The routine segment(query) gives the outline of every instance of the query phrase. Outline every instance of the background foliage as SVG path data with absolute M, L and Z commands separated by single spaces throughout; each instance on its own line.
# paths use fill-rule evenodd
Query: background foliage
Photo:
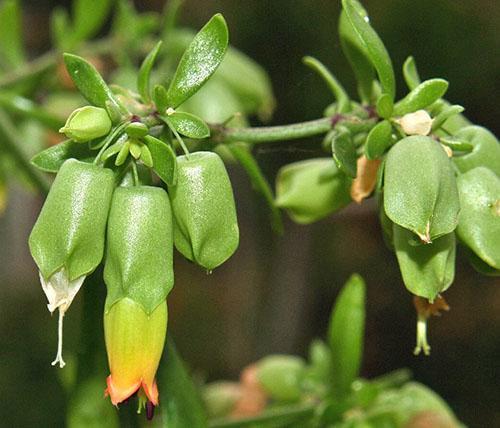
M 500 294 L 495 280 L 479 276 L 458 258 L 456 283 L 447 296 L 452 310 L 441 319 L 430 320 L 433 354 L 425 360 L 411 356 L 414 342 L 414 310 L 401 282 L 395 260 L 381 243 L 377 219 L 370 204 L 347 210 L 307 228 L 286 223 L 287 234 L 281 238 L 271 236 L 265 211 L 259 208 L 260 201 L 252 192 L 246 177 L 236 167 L 232 173 L 242 234 L 240 249 L 232 260 L 211 276 L 194 270 L 179 256 L 176 260 L 176 287 L 170 303 L 170 328 L 183 355 L 201 378 L 235 377 L 243 365 L 271 352 L 304 353 L 311 338 L 324 333 L 333 296 L 352 271 L 359 271 L 367 281 L 368 304 L 364 375 L 373 376 L 403 366 L 411 367 L 416 379 L 429 385 L 446 398 L 462 420 L 471 426 L 493 426 L 500 421 L 497 359 L 500 352 L 499 314 Z M 442 76 L 452 83 L 446 97 L 465 106 L 468 117 L 499 134 L 496 98 L 490 95 L 499 92 L 499 39 L 495 24 L 500 17 L 500 8 L 493 2 L 434 0 L 411 1 L 381 0 L 364 2 L 398 69 L 408 54 L 414 54 L 422 77 Z M 56 333 L 48 318 L 25 240 L 40 205 L 20 189 L 11 192 L 8 211 L 0 221 L 1 247 L 0 288 L 0 377 L 1 419 L 6 426 L 62 426 L 64 422 L 64 391 L 49 363 Z M 353 90 L 354 86 L 336 36 L 337 2 L 285 0 L 243 2 L 237 1 L 187 1 L 180 22 L 198 29 L 214 12 L 223 12 L 231 30 L 231 43 L 265 66 L 271 77 L 278 105 L 272 124 L 317 117 L 330 99 L 320 80 L 300 63 L 302 55 L 311 54 L 325 62 Z M 23 1 L 24 34 L 33 55 L 42 52 L 50 45 L 46 22 L 55 2 Z M 258 159 L 271 179 L 282 164 L 317 153 L 301 142 L 283 148 L 278 144 L 257 149 Z M 65 325 L 67 348 L 77 350 L 79 319 L 77 298 Z M 161 9 L 163 1 L 136 3 L 141 9 Z

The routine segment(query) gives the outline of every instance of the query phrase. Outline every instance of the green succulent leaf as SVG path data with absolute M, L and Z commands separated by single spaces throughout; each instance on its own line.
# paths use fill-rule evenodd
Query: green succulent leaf
M 400 116 L 428 107 L 443 96 L 446 92 L 449 85 L 447 81 L 443 79 L 429 79 L 420 84 L 394 106 L 394 114 Z
M 159 426 L 167 428 L 208 428 L 208 424 L 202 401 L 199 392 L 189 374 L 173 342 L 172 337 L 168 335 L 165 349 L 158 374 L 158 380 L 159 388 L 162 392 L 162 400 L 159 407 L 159 418 L 160 422 Z
M 167 89 L 163 86 L 159 84 L 158 84 L 154 86 L 153 95 L 153 100 L 156 106 L 158 111 L 161 113 L 165 113 L 167 108 L 168 108 L 169 102 L 167 93 Z
M 125 112 L 123 107 L 119 104 L 99 73 L 94 66 L 81 57 L 72 54 L 64 53 L 64 59 L 67 70 L 76 86 L 82 95 L 92 104 L 98 107 L 106 108 L 113 118 L 111 109 Z
M 357 157 L 356 148 L 352 140 L 350 132 L 345 127 L 338 127 L 338 128 L 332 137 L 332 153 L 336 164 L 340 170 L 350 177 L 355 178 L 357 174 Z
M 461 208 L 457 230 L 457 237 L 474 252 L 481 260 L 494 269 L 500 269 L 500 177 L 490 170 L 484 167 L 477 167 L 463 174 L 459 175 L 457 181 Z
M 440 112 L 436 115 L 433 119 L 431 130 L 434 131 L 438 129 L 450 118 L 454 116 L 463 112 L 465 108 L 459 105 L 448 105 Z
M 169 126 L 174 128 L 179 133 L 190 138 L 199 139 L 208 138 L 210 135 L 210 130 L 207 124 L 200 118 L 192 114 L 184 112 L 177 111 L 167 116 L 160 116 Z
M 363 278 L 357 274 L 353 274 L 349 279 L 341 291 L 335 302 L 331 315 L 328 333 L 328 341 L 332 355 L 331 368 L 331 385 L 334 396 L 341 399 L 349 393 L 352 382 L 358 377 L 362 360 L 365 320 L 365 303 L 366 287 Z
M 389 121 L 383 120 L 373 127 L 369 133 L 366 140 L 365 147 L 365 154 L 367 158 L 371 160 L 376 159 L 382 156 L 385 152 L 393 143 L 392 136 L 392 126 Z
M 453 137 L 440 137 L 439 142 L 440 140 L 440 143 L 450 148 L 454 151 L 464 152 L 468 153 L 472 151 L 474 147 L 473 145 L 463 140 L 460 140 Z
M 63 142 L 44 150 L 36 155 L 31 159 L 31 163 L 39 169 L 46 172 L 55 173 L 59 170 L 63 163 L 68 159 L 72 158 L 77 159 L 83 162 L 91 163 L 95 155 L 88 146 L 87 144 L 82 144 L 69 139 Z
M 177 161 L 176 154 L 170 146 L 164 142 L 152 136 L 145 137 L 145 142 L 150 152 L 153 163 L 153 168 L 155 172 L 160 178 L 162 181 L 171 186 L 175 185 L 177 181 Z
M 176 108 L 200 89 L 200 88 L 216 70 L 221 62 L 227 49 L 228 41 L 228 31 L 226 22 L 221 14 L 216 14 L 211 19 L 198 33 L 184 53 L 181 59 L 167 92 L 170 107 Z
M 343 8 L 354 30 L 358 36 L 360 41 L 365 48 L 369 58 L 377 72 L 382 87 L 383 93 L 387 93 L 393 101 L 395 94 L 395 78 L 392 63 L 389 55 L 382 41 L 376 32 L 370 25 L 363 8 L 357 0 L 342 0 Z
M 387 94 L 383 92 L 378 98 L 376 102 L 376 108 L 377 114 L 381 117 L 385 119 L 388 119 L 393 115 L 394 107 L 393 99 Z
M 417 69 L 415 59 L 411 56 L 409 56 L 404 63 L 403 68 L 403 74 L 405 81 L 407 85 L 410 90 L 414 90 L 421 82 L 421 80 Z
M 23 64 L 26 58 L 26 54 L 24 49 L 22 35 L 22 28 L 20 2 L 17 0 L 4 0 L 0 5 L 0 68 L 4 67 L 8 69 L 13 69 Z
M 300 400 L 302 391 L 301 385 L 304 375 L 305 367 L 305 363 L 303 359 L 299 357 L 290 355 L 271 355 L 264 358 L 257 363 L 257 372 L 256 376 L 264 390 L 274 399 L 281 402 L 296 402 Z
M 371 103 L 373 95 L 373 85 L 375 78 L 375 70 L 369 58 L 364 45 L 362 45 L 354 29 L 346 15 L 345 11 L 342 11 L 340 15 L 338 29 L 342 49 L 349 62 L 358 82 L 358 92 L 362 101 L 366 103 Z
M 334 96 L 337 102 L 338 107 L 337 112 L 340 113 L 344 113 L 350 110 L 350 100 L 348 94 L 340 83 L 326 67 L 325 65 L 315 58 L 310 56 L 303 57 L 303 63 L 310 68 L 320 75 Z
M 410 231 L 394 223 L 393 228 L 393 240 L 397 258 L 405 286 L 412 293 L 416 295 L 433 301 L 440 292 L 444 291 L 450 286 L 454 279 L 455 267 L 456 243 L 454 233 L 450 233 L 440 237 L 429 244 L 422 243 L 417 236 Z
M 138 75 L 137 80 L 137 89 L 144 103 L 148 103 L 151 101 L 150 86 L 150 78 L 152 69 L 157 57 L 163 41 L 159 41 L 151 51 L 146 57 L 141 65 Z
M 473 251 L 466 247 L 465 250 L 467 258 L 472 267 L 478 272 L 484 275 L 489 276 L 495 277 L 500 276 L 500 269 L 496 269 L 492 267 L 486 263 L 476 255 Z
M 69 36 L 73 44 L 68 47 L 72 47 L 75 45 L 96 35 L 103 25 L 110 13 L 113 4 L 113 0 L 73 0 L 72 4 L 73 12 L 73 25 L 71 31 L 67 36 Z
M 464 173 L 479 166 L 485 166 L 500 176 L 500 144 L 496 137 L 488 129 L 478 126 L 469 126 L 461 129 L 452 136 L 456 139 L 473 145 L 472 151 L 461 156 L 454 156 L 453 161 L 460 171 Z
M 389 218 L 395 223 L 414 232 L 425 242 L 429 242 L 438 237 L 452 232 L 456 227 L 460 205 L 454 172 L 451 162 L 440 144 L 428 137 L 412 136 L 403 139 L 390 149 L 386 161 L 384 171 L 384 208 Z

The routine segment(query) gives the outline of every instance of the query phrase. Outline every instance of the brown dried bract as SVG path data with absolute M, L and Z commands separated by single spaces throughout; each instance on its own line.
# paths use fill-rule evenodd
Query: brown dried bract
M 426 299 L 416 296 L 414 296 L 413 302 L 418 315 L 426 319 L 432 315 L 437 316 L 441 315 L 440 311 L 449 311 L 450 307 L 442 296 L 438 296 L 432 304 Z
M 372 193 L 376 185 L 378 169 L 381 163 L 381 159 L 369 160 L 363 155 L 357 159 L 357 176 L 353 181 L 351 187 L 351 197 L 355 202 L 360 203 Z

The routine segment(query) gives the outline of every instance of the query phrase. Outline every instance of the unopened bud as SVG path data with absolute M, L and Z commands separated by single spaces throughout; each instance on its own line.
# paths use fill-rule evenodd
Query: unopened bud
M 112 123 L 110 118 L 105 109 L 93 106 L 85 106 L 74 111 L 68 118 L 65 125 L 58 131 L 63 133 L 69 138 L 77 142 L 86 142 L 107 135 L 111 129 Z

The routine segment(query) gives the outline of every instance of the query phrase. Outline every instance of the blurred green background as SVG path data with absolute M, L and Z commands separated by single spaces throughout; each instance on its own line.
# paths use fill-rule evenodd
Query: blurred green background
M 169 299 L 170 329 L 182 354 L 201 379 L 236 378 L 242 367 L 264 355 L 275 352 L 304 354 L 311 339 L 324 334 L 331 305 L 341 285 L 354 270 L 365 277 L 369 289 L 365 355 L 363 375 L 370 377 L 401 367 L 410 367 L 416 379 L 432 387 L 448 401 L 459 417 L 470 427 L 500 427 L 500 280 L 475 274 L 459 252 L 455 285 L 445 294 L 452 310 L 439 319 L 430 319 L 431 357 L 414 357 L 415 316 L 410 295 L 405 291 L 394 257 L 384 245 L 372 201 L 349 209 L 311 226 L 298 226 L 287 221 L 284 237 L 272 236 L 262 201 L 252 191 L 247 178 L 236 166 L 230 169 L 236 196 L 242 240 L 236 255 L 210 276 L 177 256 L 175 262 L 176 286 Z M 27 246 L 27 237 L 43 201 L 13 184 L 7 211 L 0 221 L 0 427 L 64 427 L 65 398 L 60 376 L 65 374 L 50 366 L 56 347 L 56 319 L 50 317 Z M 452 83 L 446 98 L 465 107 L 468 118 L 500 135 L 498 100 L 500 93 L 500 6 L 496 0 L 366 0 L 364 4 L 399 70 L 407 55 L 414 55 L 423 78 L 444 77 Z M 303 55 L 312 54 L 328 65 L 353 93 L 354 81 L 336 38 L 336 24 L 340 1 L 314 0 L 186 0 L 179 22 L 199 29 L 213 13 L 222 12 L 228 21 L 232 44 L 262 64 L 270 74 L 278 104 L 272 123 L 286 123 L 319 117 L 331 98 L 320 80 L 300 62 Z M 24 35 L 33 56 L 50 48 L 47 20 L 52 9 L 67 2 L 23 0 Z M 289 145 L 269 145 L 257 148 L 258 159 L 271 181 L 281 164 L 316 154 L 308 141 Z M 82 296 L 77 297 L 65 321 L 65 347 L 67 358 L 78 350 Z M 160 10 L 166 2 L 159 0 L 135 2 L 140 10 Z M 399 80 L 400 95 L 405 85 Z

